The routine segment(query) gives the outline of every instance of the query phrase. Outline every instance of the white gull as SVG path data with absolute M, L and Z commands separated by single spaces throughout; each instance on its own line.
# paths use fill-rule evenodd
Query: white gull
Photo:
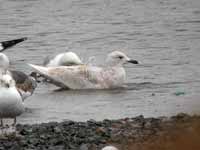
M 137 64 L 139 63 L 135 60 L 131 59 L 123 53 L 119 51 L 115 51 L 109 54 L 108 55 L 106 61 L 106 67 L 102 67 L 87 65 L 66 66 L 52 67 L 45 67 L 36 65 L 28 64 L 33 68 L 40 74 L 48 79 L 50 79 L 56 85 L 63 88 L 76 89 L 110 89 L 115 88 L 122 87 L 124 83 L 126 78 L 126 74 L 125 70 L 123 66 L 126 63 L 130 63 Z
M 21 96 L 16 87 L 15 81 L 13 79 L 9 71 L 7 70 L 9 66 L 9 60 L 7 56 L 1 53 L 0 54 L 0 114 L 1 124 L 3 127 L 3 118 L 13 118 L 14 120 L 14 126 L 16 122 L 16 117 L 23 113 L 25 110 L 24 104 Z
M 9 70 L 9 72 L 13 79 L 15 80 L 17 89 L 19 90 L 21 95 L 23 99 L 23 100 L 32 95 L 34 91 L 37 86 L 36 82 L 34 78 L 20 71 L 14 70 Z M 7 41 L 0 42 L 0 50 L 1 52 L 7 49 L 12 47 L 17 44 L 22 42 L 28 39 L 27 37 L 23 37 L 25 38 L 20 38 Z M 6 59 L 7 56 L 2 53 L 0 53 L 1 60 L 1 64 L 0 66 L 4 64 L 4 63 L 8 63 L 9 65 L 9 61 L 7 57 Z M 7 67 L 9 67 L 8 65 Z
M 52 59 L 48 57 L 46 58 L 43 64 L 44 66 L 49 67 L 65 66 L 68 66 L 79 65 L 83 64 L 80 58 L 73 52 L 63 52 L 65 53 L 60 53 L 58 54 L 54 57 Z
M 95 58 L 95 56 L 93 56 L 89 57 L 88 61 L 85 63 L 83 63 L 79 56 L 75 53 L 70 51 L 68 52 L 66 52 L 60 53 L 55 56 L 51 58 L 52 57 L 48 56 L 44 59 L 43 66 L 50 67 L 66 66 L 70 66 L 81 65 L 86 64 L 90 65 L 94 64 Z

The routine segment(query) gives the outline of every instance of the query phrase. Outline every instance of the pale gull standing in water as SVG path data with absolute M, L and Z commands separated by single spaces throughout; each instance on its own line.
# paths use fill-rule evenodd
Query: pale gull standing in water
M 25 110 L 24 104 L 21 96 L 16 87 L 15 81 L 13 79 L 9 71 L 8 70 L 9 64 L 9 60 L 7 56 L 5 54 L 1 53 L 0 54 L 0 114 L 1 124 L 3 127 L 3 118 L 13 118 L 14 120 L 14 126 L 16 123 L 16 117 L 23 113 Z
M 10 74 L 15 81 L 17 89 L 19 90 L 21 95 L 23 99 L 23 100 L 30 96 L 31 95 L 32 95 L 37 85 L 35 79 L 32 77 L 20 71 L 14 70 L 9 70 Z M 23 37 L 25 38 L 20 38 L 7 41 L 0 42 L 0 50 L 1 52 L 5 50 L 6 49 L 10 48 L 17 44 L 26 40 L 27 40 L 27 37 Z M 4 62 L 2 62 L 0 63 L 5 63 L 5 62 L 8 63 L 5 61 L 7 56 L 1 53 L 0 52 L 1 57 L 4 57 Z
M 129 63 L 138 64 L 138 61 L 130 59 L 130 58 L 123 53 L 119 51 L 115 51 L 109 54 L 108 55 L 106 61 L 106 65 L 105 67 L 101 67 L 84 65 L 68 66 L 50 67 L 46 67 L 35 65 L 30 64 L 31 67 L 35 69 L 38 73 L 43 75 L 44 76 L 48 79 L 53 80 L 55 85 L 56 85 L 63 88 L 78 89 L 110 89 L 115 88 L 122 87 L 124 83 L 126 78 L 126 74 L 125 70 L 123 66 L 125 63 Z

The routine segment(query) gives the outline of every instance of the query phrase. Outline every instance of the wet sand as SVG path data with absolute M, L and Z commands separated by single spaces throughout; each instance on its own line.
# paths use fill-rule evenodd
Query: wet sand
M 179 114 L 169 118 L 165 117 L 153 118 L 144 118 L 143 116 L 139 116 L 134 118 L 127 118 L 115 120 L 106 120 L 100 121 L 90 120 L 86 122 L 77 122 L 71 121 L 42 123 L 43 124 L 24 125 L 18 124 L 16 127 L 16 133 L 12 133 L 7 135 L 1 135 L 0 144 L 0 150 L 6 149 L 6 150 L 10 149 L 14 150 L 19 149 L 40 149 L 44 150 L 46 149 L 51 150 L 55 149 L 60 150 L 99 150 L 106 145 L 112 145 L 116 146 L 120 150 L 152 150 L 150 149 L 159 150 L 177 150 L 200 149 L 200 145 L 199 141 L 200 137 L 200 116 L 191 116 L 184 114 Z

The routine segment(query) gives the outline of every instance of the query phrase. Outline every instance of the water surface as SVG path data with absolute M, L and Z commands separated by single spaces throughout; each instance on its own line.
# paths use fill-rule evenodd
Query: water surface
M 56 87 L 44 84 L 39 85 L 33 96 L 25 101 L 27 111 L 17 119 L 19 123 L 35 123 L 53 121 L 60 121 L 68 119 L 82 121 L 90 119 L 101 120 L 106 118 L 113 119 L 124 117 L 132 117 L 143 114 L 145 117 L 165 115 L 168 116 L 181 112 L 192 113 L 200 113 L 200 102 L 199 98 L 200 94 L 200 71 L 199 67 L 200 61 L 200 1 L 198 0 L 134 0 L 61 0 L 57 1 L 53 0 L 8 0 L 6 1 L 0 0 L 0 40 L 4 40 L 27 36 L 29 40 L 5 52 L 12 61 L 12 67 L 29 73 L 32 70 L 25 63 L 42 64 L 44 58 L 48 55 L 52 55 L 69 50 L 77 53 L 85 61 L 91 56 L 95 56 L 97 64 L 101 64 L 107 54 L 114 50 L 120 50 L 124 52 L 132 58 L 139 61 L 141 65 L 126 65 L 128 88 L 113 90 L 84 90 L 55 92 Z

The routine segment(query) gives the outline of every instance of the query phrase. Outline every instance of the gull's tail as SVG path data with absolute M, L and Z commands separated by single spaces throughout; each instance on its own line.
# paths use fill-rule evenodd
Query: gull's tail
M 29 66 L 36 70 L 37 74 L 38 73 L 43 77 L 48 80 L 49 80 L 49 83 L 51 83 L 57 86 L 65 89 L 69 89 L 70 88 L 58 80 L 50 76 L 52 75 L 49 75 L 49 71 L 48 67 L 38 66 L 39 65 L 28 64 Z
M 29 66 L 35 69 L 38 73 L 43 74 L 47 74 L 48 72 L 48 68 L 42 66 L 30 64 L 28 64 Z
M 28 39 L 26 38 L 28 37 L 23 37 L 25 38 L 21 38 L 7 41 L 0 42 L 0 50 L 1 52 L 5 50 L 6 49 L 10 48 L 15 45 Z

